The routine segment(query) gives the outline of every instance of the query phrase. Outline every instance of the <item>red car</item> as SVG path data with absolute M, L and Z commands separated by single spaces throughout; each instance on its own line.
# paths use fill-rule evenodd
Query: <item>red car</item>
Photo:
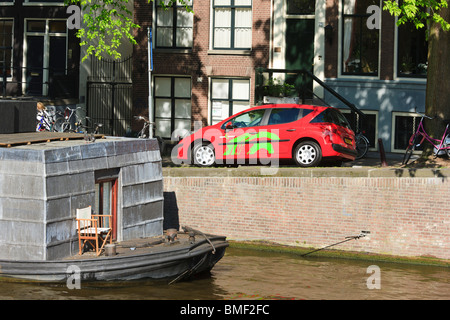
M 331 107 L 327 107 L 292 104 L 274 104 L 254 107 L 238 113 L 214 125 L 203 128 L 181 140 L 175 148 L 172 155 L 176 155 L 178 162 L 193 163 L 200 166 L 210 166 L 214 164 L 259 163 L 267 164 L 267 161 L 275 161 L 281 159 L 293 159 L 297 165 L 304 167 L 317 166 L 324 159 L 343 161 L 351 161 L 355 159 L 355 135 L 346 119 L 338 109 Z

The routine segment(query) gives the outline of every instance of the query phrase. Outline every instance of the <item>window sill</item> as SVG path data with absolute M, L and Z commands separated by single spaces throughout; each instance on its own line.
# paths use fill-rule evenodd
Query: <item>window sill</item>
M 216 55 L 249 55 L 251 54 L 251 50 L 226 50 L 212 49 L 214 50 L 209 50 L 208 49 L 207 54 Z
M 192 48 L 180 49 L 162 48 L 155 48 L 154 51 L 156 53 L 165 53 L 182 54 L 188 54 L 192 53 Z

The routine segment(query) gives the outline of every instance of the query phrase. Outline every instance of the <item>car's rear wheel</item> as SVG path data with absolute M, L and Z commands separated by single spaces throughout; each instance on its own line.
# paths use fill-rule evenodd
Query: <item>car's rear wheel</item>
M 308 167 L 317 166 L 321 162 L 322 158 L 322 152 L 320 146 L 316 142 L 310 141 L 303 141 L 295 147 L 293 154 L 293 158 L 297 165 L 304 167 Z
M 207 167 L 208 166 L 212 166 L 215 162 L 215 152 L 213 147 L 212 144 L 206 143 L 202 143 L 204 144 L 194 146 L 192 157 L 193 161 L 195 165 Z

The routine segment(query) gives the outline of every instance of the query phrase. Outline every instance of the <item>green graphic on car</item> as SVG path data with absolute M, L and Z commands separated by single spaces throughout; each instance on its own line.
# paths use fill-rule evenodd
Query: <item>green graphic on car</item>
M 227 142 L 227 147 L 225 151 L 224 156 L 239 155 L 244 148 L 242 148 L 245 144 L 254 142 L 248 153 L 250 155 L 257 153 L 261 149 L 266 149 L 270 155 L 274 153 L 274 149 L 270 141 L 257 141 L 253 142 L 254 140 L 263 138 L 268 139 L 272 141 L 278 141 L 280 140 L 279 136 L 273 133 L 265 131 L 260 132 L 255 134 L 245 133 Z

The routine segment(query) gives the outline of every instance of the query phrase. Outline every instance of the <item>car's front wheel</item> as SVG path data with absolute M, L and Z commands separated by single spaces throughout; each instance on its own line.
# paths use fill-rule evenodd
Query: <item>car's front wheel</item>
M 322 158 L 322 152 L 320 146 L 316 142 L 310 141 L 303 141 L 295 147 L 293 154 L 293 158 L 297 165 L 304 167 L 308 167 L 317 166 L 321 162 Z
M 212 144 L 203 144 L 201 145 L 197 145 L 194 147 L 192 156 L 194 164 L 200 166 L 205 166 L 203 167 L 212 166 L 215 162 L 215 152 L 213 147 Z

